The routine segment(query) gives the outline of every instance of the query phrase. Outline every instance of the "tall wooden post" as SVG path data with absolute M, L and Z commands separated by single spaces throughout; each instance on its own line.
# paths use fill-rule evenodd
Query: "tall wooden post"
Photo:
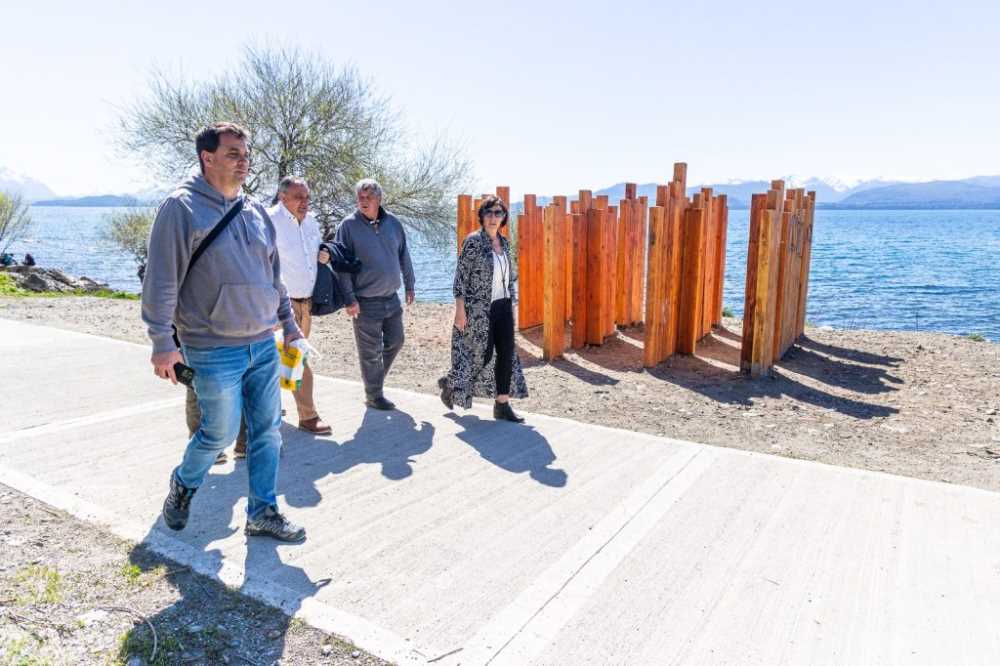
M 564 264 L 565 252 L 565 215 L 556 203 L 545 207 L 543 220 L 545 253 L 544 272 L 543 359 L 553 360 L 563 355 L 565 343 L 565 268 Z
M 572 278 L 573 282 L 572 295 L 572 348 L 577 349 L 584 347 L 587 341 L 588 293 L 588 234 L 587 212 L 579 212 L 571 215 L 571 220 L 573 228 Z
M 468 219 L 472 204 L 472 195 L 460 194 L 457 199 L 457 217 L 456 226 L 457 248 L 460 254 L 465 237 L 468 235 L 469 223 Z
M 656 206 L 650 209 L 650 225 L 648 237 L 648 269 L 646 275 L 646 302 L 644 336 L 643 363 L 644 367 L 653 367 L 664 360 L 664 333 L 671 304 L 665 293 L 666 282 L 664 276 L 667 270 L 667 238 L 664 207 Z
M 496 196 L 502 201 L 509 213 L 511 204 L 510 199 L 510 190 L 509 186 L 496 186 Z M 510 238 L 510 219 L 508 219 L 508 224 L 501 228 L 500 232 L 505 238 Z M 510 215 L 508 212 L 508 218 Z
M 800 276 L 796 323 L 796 338 L 804 333 L 804 328 L 807 311 L 807 302 L 814 223 L 815 201 L 816 191 L 809 191 L 806 203 L 806 213 L 803 234 L 803 243 L 802 260 L 800 268 Z
M 604 313 L 606 309 L 606 291 L 604 283 L 608 276 L 609 267 L 606 254 L 607 244 L 607 235 L 605 229 L 607 210 L 602 208 L 591 208 L 587 213 L 587 271 L 588 275 L 586 337 L 587 344 L 596 345 L 602 344 L 604 339 Z
M 701 331 L 701 317 L 704 293 L 701 277 L 703 272 L 705 260 L 704 242 L 706 209 L 702 207 L 692 207 L 687 210 L 685 216 L 685 238 L 682 274 L 681 314 L 679 328 L 677 351 L 684 354 L 694 354 Z

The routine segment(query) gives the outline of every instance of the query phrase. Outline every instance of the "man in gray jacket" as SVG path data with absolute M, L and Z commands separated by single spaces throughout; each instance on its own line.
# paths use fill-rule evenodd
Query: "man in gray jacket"
M 335 239 L 361 261 L 361 271 L 355 274 L 337 273 L 347 305 L 345 309 L 352 318 L 366 396 L 366 405 L 374 409 L 393 410 L 395 405 L 383 396 L 384 379 L 404 342 L 402 308 L 397 294 L 402 273 L 407 305 L 413 304 L 415 280 L 404 229 L 398 219 L 381 206 L 382 188 L 374 179 L 363 179 L 356 184 L 357 211 L 340 222 Z
M 280 401 L 278 381 L 278 357 L 272 330 L 280 321 L 287 343 L 300 337 L 281 278 L 274 228 L 262 205 L 241 195 L 241 188 L 250 170 L 245 129 L 231 123 L 217 123 L 202 130 L 195 139 L 202 174 L 185 180 L 159 207 L 150 235 L 147 269 L 143 283 L 142 316 L 153 344 L 152 362 L 156 376 L 176 382 L 175 363 L 184 362 L 194 370 L 193 380 L 201 415 L 200 426 L 189 441 L 182 462 L 171 474 L 169 493 L 163 505 L 163 520 L 174 531 L 186 527 L 191 500 L 220 451 L 236 436 L 242 414 L 246 417 L 249 481 L 246 534 L 268 536 L 291 543 L 305 540 L 305 530 L 289 522 L 277 509 L 276 492 L 280 445 Z M 194 264 L 191 258 L 215 226 L 233 209 L 238 211 Z M 174 326 L 181 346 L 179 350 L 173 335 Z

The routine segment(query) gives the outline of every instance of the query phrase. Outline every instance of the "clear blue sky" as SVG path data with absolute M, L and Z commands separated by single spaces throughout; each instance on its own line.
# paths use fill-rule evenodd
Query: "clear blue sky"
M 118 106 L 142 93 L 153 65 L 203 79 L 234 65 L 248 40 L 300 45 L 341 63 L 352 63 L 394 101 L 414 131 L 428 135 L 443 131 L 467 143 L 482 188 L 509 183 L 515 194 L 568 192 L 623 181 L 665 181 L 673 161 L 688 161 L 691 182 L 804 175 L 920 180 L 1000 173 L 1000 3 L 994 2 L 737 2 L 507 2 L 344 2 L 136 3 L 97 1 L 16 0 L 4 3 L 0 58 L 4 92 L 0 106 L 0 164 L 43 180 L 61 195 L 130 190 L 149 183 L 146 173 L 114 157 L 108 134 Z

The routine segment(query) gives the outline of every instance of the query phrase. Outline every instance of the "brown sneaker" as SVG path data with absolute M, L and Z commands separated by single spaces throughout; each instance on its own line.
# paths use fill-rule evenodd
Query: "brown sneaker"
M 299 422 L 298 428 L 307 432 L 317 435 L 328 435 L 332 434 L 332 428 L 317 416 L 309 419 L 303 420 Z
M 246 442 L 241 440 L 237 439 L 234 450 L 234 459 L 238 460 L 246 458 Z

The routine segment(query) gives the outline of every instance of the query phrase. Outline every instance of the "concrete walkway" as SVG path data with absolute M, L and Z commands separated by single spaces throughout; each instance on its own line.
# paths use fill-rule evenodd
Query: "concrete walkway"
M 999 664 L 1000 649 L 1000 494 L 706 446 L 529 414 L 528 426 L 492 422 L 488 408 L 447 415 L 435 397 L 390 389 L 398 412 L 365 411 L 356 383 L 318 377 L 317 402 L 335 430 L 331 437 L 313 438 L 286 425 L 281 487 L 283 505 L 310 533 L 303 546 L 280 545 L 242 536 L 247 475 L 243 463 L 216 467 L 195 499 L 191 523 L 181 534 L 165 530 L 157 514 L 186 439 L 182 390 L 152 376 L 146 347 L 0 319 L 0 481 L 162 552 L 400 664 L 935 664 Z

